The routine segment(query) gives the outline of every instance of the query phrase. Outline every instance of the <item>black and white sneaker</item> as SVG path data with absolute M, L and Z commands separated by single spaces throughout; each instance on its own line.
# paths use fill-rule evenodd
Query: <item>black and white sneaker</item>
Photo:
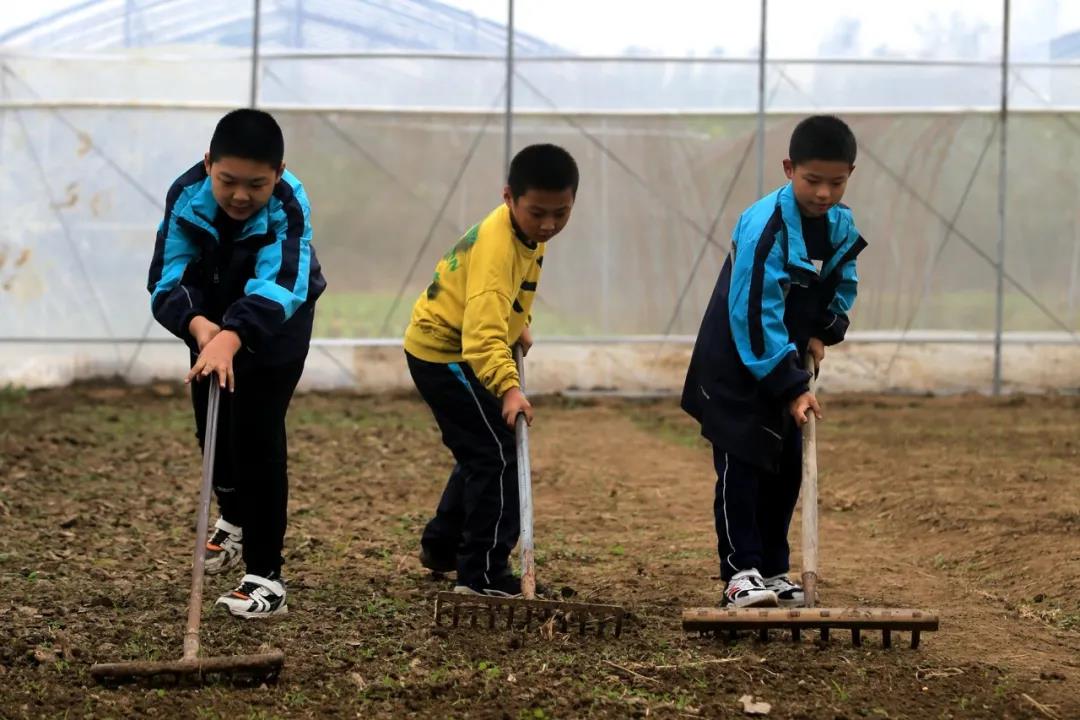
M 783 574 L 764 579 L 765 587 L 774 592 L 777 596 L 779 606 L 784 607 L 805 607 L 805 595 L 802 586 L 792 582 L 789 579 L 784 573 Z
M 777 595 L 773 590 L 766 587 L 763 579 L 757 569 L 743 570 L 736 574 L 728 581 L 724 594 L 724 604 L 736 607 L 777 607 L 779 602 Z
M 219 598 L 215 604 L 221 606 L 234 616 L 251 619 L 287 614 L 286 592 L 284 582 L 280 579 L 272 580 L 256 575 L 246 574 L 237 588 Z
M 219 518 L 215 524 L 214 530 L 206 544 L 204 570 L 207 575 L 215 575 L 220 574 L 239 565 L 242 558 L 242 531 L 240 527 L 227 522 L 223 518 Z
M 509 572 L 496 577 L 491 583 L 486 583 L 481 580 L 475 583 L 459 584 L 454 587 L 454 592 L 459 594 L 478 595 L 506 598 L 522 598 L 521 580 Z

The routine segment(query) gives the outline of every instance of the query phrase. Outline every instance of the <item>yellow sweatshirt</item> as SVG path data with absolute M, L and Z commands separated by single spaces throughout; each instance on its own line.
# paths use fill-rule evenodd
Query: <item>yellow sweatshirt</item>
M 470 229 L 438 263 L 431 283 L 416 301 L 404 341 L 405 351 L 422 360 L 438 363 L 467 362 L 483 385 L 498 397 L 520 384 L 511 349 L 528 323 L 542 264 L 545 242 L 532 249 L 516 234 L 509 209 L 504 203 Z

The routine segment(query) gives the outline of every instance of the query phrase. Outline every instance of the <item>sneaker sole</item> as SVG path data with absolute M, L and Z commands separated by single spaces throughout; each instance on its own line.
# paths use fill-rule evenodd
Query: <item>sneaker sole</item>
M 757 599 L 740 601 L 728 599 L 724 607 L 745 608 L 779 607 L 780 603 L 779 599 L 773 593 L 771 597 L 765 596 Z
M 223 603 L 215 603 L 215 606 L 219 606 L 231 616 L 247 620 L 269 618 L 288 614 L 288 606 L 284 605 L 270 612 L 253 612 L 245 610 L 235 610 Z
M 732 602 L 728 604 L 728 607 L 739 608 L 773 608 L 781 606 L 777 601 L 766 599 L 761 599 L 741 604 L 737 602 Z
M 790 600 L 778 599 L 778 607 L 789 608 L 801 608 L 806 606 L 804 600 Z
M 469 595 L 487 597 L 492 597 L 506 599 L 519 599 L 523 598 L 523 594 L 511 594 L 493 590 L 484 592 L 477 591 L 467 586 L 461 585 L 456 585 L 453 590 L 454 594 Z

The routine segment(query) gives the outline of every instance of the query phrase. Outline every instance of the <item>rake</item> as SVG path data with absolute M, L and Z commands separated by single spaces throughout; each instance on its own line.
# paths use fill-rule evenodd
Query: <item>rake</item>
M 532 486 L 527 423 L 524 414 L 519 414 L 515 422 L 518 476 L 520 523 L 521 581 L 522 597 L 508 598 L 461 594 L 447 591 L 436 593 L 434 625 L 462 626 L 512 630 L 518 627 L 528 628 L 535 622 L 552 631 L 557 628 L 562 632 L 575 631 L 582 635 L 594 633 L 601 638 L 605 635 L 605 628 L 611 627 L 615 637 L 621 636 L 625 613 L 623 608 L 615 605 L 540 599 L 536 598 L 536 577 L 534 548 Z M 524 366 L 522 348 L 516 344 L 514 350 L 521 386 L 524 391 Z
M 938 631 L 939 622 L 936 614 L 924 610 L 861 607 L 841 608 L 816 608 L 818 542 L 818 483 L 816 440 L 816 418 L 809 411 L 807 423 L 803 426 L 802 451 L 802 535 L 803 566 L 802 580 L 806 603 L 805 608 L 756 608 L 710 607 L 688 608 L 683 611 L 682 624 L 684 631 L 705 634 L 727 633 L 734 640 L 739 630 L 757 630 L 762 643 L 768 641 L 770 629 L 790 629 L 793 642 L 800 642 L 802 629 L 817 629 L 822 643 L 828 643 L 831 629 L 851 630 L 853 646 L 862 646 L 862 630 L 882 630 L 882 647 L 891 648 L 893 631 L 911 632 L 911 648 L 918 648 L 922 631 Z M 814 390 L 814 362 L 808 353 L 805 368 L 811 373 L 810 390 Z
M 220 392 L 216 377 L 210 376 L 207 419 L 203 458 L 202 480 L 186 631 L 183 642 L 183 653 L 181 659 L 172 661 L 142 661 L 96 664 L 91 667 L 90 675 L 102 685 L 112 686 L 141 681 L 151 684 L 198 684 L 215 680 L 255 683 L 276 681 L 284 663 L 284 653 L 278 650 L 260 654 L 208 657 L 199 657 L 199 638 L 203 592 L 205 548 L 212 488 Z

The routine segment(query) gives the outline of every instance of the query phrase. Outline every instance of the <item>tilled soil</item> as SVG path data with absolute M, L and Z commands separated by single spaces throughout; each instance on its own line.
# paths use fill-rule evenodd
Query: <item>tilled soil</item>
M 766 644 L 749 634 L 736 641 L 682 633 L 681 608 L 718 603 L 720 595 L 711 506 L 714 480 L 709 449 L 673 402 L 539 400 L 532 436 L 539 580 L 555 588 L 573 588 L 580 598 L 622 604 L 631 613 L 623 636 L 432 628 L 433 593 L 451 584 L 424 571 L 416 560 L 419 535 L 452 464 L 426 407 L 412 398 L 309 394 L 296 397 L 290 417 L 291 498 L 286 570 L 291 614 L 268 623 L 239 622 L 210 608 L 238 577 L 208 577 L 203 654 L 220 655 L 281 647 L 288 657 L 280 682 L 268 687 L 97 687 L 88 674 L 93 662 L 178 658 L 181 648 L 200 465 L 188 402 L 179 387 L 126 388 L 94 385 L 30 393 L 0 393 L 0 630 L 0 718 L 505 718 L 746 717 L 740 696 L 767 702 L 770 718 L 1080 718 L 1080 400 L 1066 397 L 956 398 L 829 397 L 819 431 L 822 604 L 928 608 L 941 614 L 941 629 L 911 651 L 903 634 L 888 651 L 871 631 L 859 649 L 839 630 L 825 648 L 806 632 L 798 645 L 777 631 Z M 798 519 L 793 521 L 792 545 L 798 547 Z

